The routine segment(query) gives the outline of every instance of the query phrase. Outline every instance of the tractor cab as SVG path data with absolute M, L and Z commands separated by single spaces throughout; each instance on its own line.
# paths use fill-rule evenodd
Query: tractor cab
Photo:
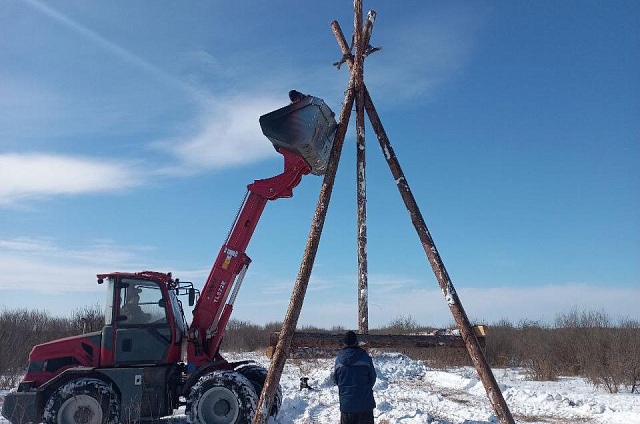
M 171 274 L 166 274 L 146 271 L 138 273 L 118 273 L 98 275 L 98 283 L 106 285 L 107 293 L 104 328 L 100 331 L 56 340 L 35 346 L 29 355 L 29 368 L 22 381 L 30 386 L 38 387 L 69 368 L 78 367 L 103 367 L 125 365 L 158 365 L 185 362 L 183 354 L 186 350 L 186 325 L 182 305 L 177 296 L 189 294 L 189 305 L 193 304 L 195 293 L 192 284 L 172 279 Z
M 190 305 L 194 297 L 193 287 L 187 288 L 185 284 L 171 278 L 171 274 L 166 274 L 146 271 L 139 273 L 117 273 L 98 276 L 100 282 L 107 284 L 107 295 L 105 315 L 105 325 L 102 331 L 100 366 L 135 364 L 155 364 L 174 363 L 182 360 L 183 346 L 187 328 L 181 303 L 178 299 L 178 294 L 190 293 Z

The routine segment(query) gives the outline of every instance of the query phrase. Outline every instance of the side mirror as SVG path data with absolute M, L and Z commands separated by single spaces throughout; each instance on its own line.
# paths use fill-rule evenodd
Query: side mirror
M 166 307 L 166 300 L 163 298 L 158 301 L 158 303 L 159 307 L 164 308 Z
M 190 287 L 188 293 L 188 298 L 189 306 L 193 306 L 195 302 L 195 289 L 192 287 Z

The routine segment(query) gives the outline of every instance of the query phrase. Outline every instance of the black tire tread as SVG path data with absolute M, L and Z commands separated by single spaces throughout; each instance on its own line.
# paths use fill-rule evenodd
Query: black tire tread
M 245 376 L 253 385 L 258 397 L 260 397 L 266 378 L 268 370 L 264 367 L 253 364 L 239 366 L 236 371 Z M 274 401 L 269 415 L 276 417 L 280 410 L 282 402 L 282 389 L 279 384 L 274 397 Z
M 61 386 L 50 395 L 44 407 L 43 420 L 45 424 L 57 424 L 57 416 L 60 408 L 64 402 L 73 396 L 84 394 L 92 397 L 100 403 L 102 407 L 103 419 L 102 424 L 119 424 L 120 400 L 118 395 L 111 385 L 97 378 L 85 377 L 69 381 Z
M 198 402 L 204 393 L 212 387 L 217 386 L 222 386 L 232 391 L 237 397 L 239 404 L 240 413 L 234 424 L 251 424 L 256 410 L 258 399 L 252 383 L 241 374 L 234 371 L 215 371 L 201 377 L 192 387 L 189 394 L 185 411 L 187 416 L 187 422 L 194 424 L 208 424 L 199 420 L 197 414 Z

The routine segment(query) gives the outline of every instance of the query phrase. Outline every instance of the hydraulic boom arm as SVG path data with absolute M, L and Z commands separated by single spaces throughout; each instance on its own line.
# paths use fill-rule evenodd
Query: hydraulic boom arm
M 292 197 L 294 188 L 298 185 L 303 175 L 310 173 L 312 169 L 301 156 L 281 148 L 280 152 L 284 157 L 284 172 L 272 178 L 257 180 L 250 184 L 242 206 L 215 261 L 193 312 L 193 319 L 190 329 L 190 342 L 188 352 L 188 362 L 199 366 L 214 360 L 223 336 L 224 330 L 231 314 L 234 302 L 247 269 L 251 261 L 245 251 L 268 200 Z

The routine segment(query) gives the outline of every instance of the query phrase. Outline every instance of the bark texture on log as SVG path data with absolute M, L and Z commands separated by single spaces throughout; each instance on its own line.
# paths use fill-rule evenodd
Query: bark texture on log
M 390 335 L 368 334 L 359 334 L 358 339 L 360 347 L 367 348 L 447 348 L 466 349 L 465 343 L 460 335 L 442 334 L 435 332 L 433 334 L 419 335 Z M 323 333 L 295 332 L 291 342 L 290 349 L 293 350 L 297 348 L 321 348 L 338 350 L 344 347 L 342 343 L 344 335 L 335 333 Z M 279 337 L 279 333 L 275 332 L 270 335 L 270 346 L 276 346 Z M 478 339 L 484 346 L 484 336 Z
M 355 78 L 354 82 L 356 113 L 356 153 L 357 233 L 358 283 L 357 297 L 358 301 L 358 324 L 359 332 L 363 334 L 368 333 L 368 275 L 367 252 L 366 179 L 365 137 L 364 96 L 363 86 L 364 44 L 362 12 L 362 0 L 354 0 L 354 70 Z

